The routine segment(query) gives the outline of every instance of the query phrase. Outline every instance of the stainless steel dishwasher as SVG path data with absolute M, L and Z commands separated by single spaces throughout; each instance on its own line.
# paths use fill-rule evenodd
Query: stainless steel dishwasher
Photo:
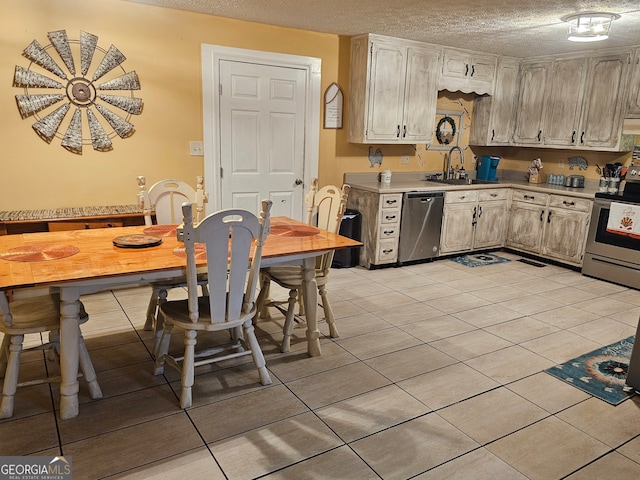
M 437 256 L 439 252 L 439 248 L 444 200 L 444 192 L 408 192 L 404 194 L 403 199 L 399 238 L 398 262 L 403 263 L 431 258 Z

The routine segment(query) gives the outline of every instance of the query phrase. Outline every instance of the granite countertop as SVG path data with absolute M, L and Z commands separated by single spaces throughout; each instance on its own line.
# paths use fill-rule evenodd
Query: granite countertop
M 516 188 L 545 193 L 571 196 L 590 199 L 594 199 L 598 186 L 596 181 L 585 180 L 585 188 L 574 188 L 548 184 L 544 183 L 536 184 L 529 183 L 524 177 L 523 172 L 504 174 L 498 183 L 459 185 L 453 185 L 423 180 L 430 172 L 404 172 L 394 173 L 390 183 L 380 183 L 377 173 L 345 173 L 345 182 L 354 188 L 381 194 L 394 194 L 412 191 L 437 191 L 474 190 L 496 188 Z
M 116 205 L 114 206 L 73 207 L 69 208 L 46 209 L 34 210 L 6 211 L 0 211 L 0 222 L 23 221 L 57 220 L 84 217 L 107 216 L 129 214 L 141 214 L 142 211 L 138 205 Z

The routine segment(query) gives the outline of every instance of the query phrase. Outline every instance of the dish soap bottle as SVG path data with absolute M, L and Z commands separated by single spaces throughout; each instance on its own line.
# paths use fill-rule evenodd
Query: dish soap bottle
M 466 172 L 464 168 L 464 166 L 461 166 L 459 170 L 459 179 L 466 179 Z

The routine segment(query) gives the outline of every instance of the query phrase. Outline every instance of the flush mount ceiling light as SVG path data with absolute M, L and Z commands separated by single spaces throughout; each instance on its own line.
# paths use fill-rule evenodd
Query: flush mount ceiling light
M 617 14 L 602 12 L 590 12 L 586 13 L 576 14 L 563 17 L 562 20 L 569 24 L 568 31 L 568 40 L 579 42 L 587 42 L 604 40 L 608 38 L 610 28 L 612 21 L 621 17 Z

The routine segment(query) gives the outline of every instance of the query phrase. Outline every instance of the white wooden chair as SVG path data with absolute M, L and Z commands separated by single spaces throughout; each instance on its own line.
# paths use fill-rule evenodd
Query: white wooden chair
M 55 358 L 59 359 L 60 299 L 58 293 L 19 300 L 9 303 L 5 292 L 0 291 L 0 332 L 4 333 L 0 350 L 0 377 L 4 376 L 0 409 L 0 418 L 10 418 L 13 414 L 14 400 L 17 387 L 59 381 L 61 376 L 54 376 L 22 383 L 18 383 L 21 352 L 52 349 L 55 354 Z M 102 393 L 90 358 L 81 333 L 79 339 L 79 358 L 81 370 L 89 386 L 89 392 L 92 399 L 102 398 Z M 40 334 L 49 332 L 50 342 L 30 348 L 23 348 L 24 335 L 29 334 Z M 81 304 L 80 315 L 80 323 L 85 323 L 88 319 L 88 315 Z
M 145 176 L 138 176 L 137 181 L 139 189 L 138 196 L 138 205 L 142 209 L 145 220 L 145 225 L 150 226 L 154 224 L 152 214 L 155 213 L 156 224 L 163 225 L 182 224 L 182 214 L 181 207 L 184 202 L 190 202 L 194 204 L 196 210 L 195 221 L 199 222 L 205 216 L 205 204 L 208 200 L 208 196 L 204 189 L 204 180 L 202 176 L 197 176 L 197 185 L 195 190 L 188 184 L 180 180 L 168 179 L 158 181 L 147 190 Z M 147 310 L 144 331 L 153 330 L 155 338 L 154 343 L 154 355 L 162 333 L 162 319 L 158 317 L 158 306 L 167 300 L 168 290 L 175 288 L 186 288 L 186 278 L 180 278 L 174 280 L 151 283 L 152 291 Z
M 302 266 L 284 265 L 261 269 L 261 289 L 257 300 L 259 313 L 262 318 L 269 318 L 267 307 L 275 307 L 281 309 L 285 315 L 284 335 L 281 349 L 284 353 L 290 351 L 290 344 L 295 314 L 295 305 L 299 299 L 303 283 Z M 309 192 L 304 196 L 307 209 L 307 224 L 311 225 L 315 224 L 319 228 L 334 233 L 338 233 L 344 213 L 349 192 L 351 187 L 345 183 L 341 188 L 331 185 L 325 186 L 318 190 L 318 180 L 313 178 Z M 315 276 L 326 321 L 332 338 L 339 336 L 335 323 L 335 318 L 328 297 L 326 286 L 328 282 L 330 269 L 334 255 L 334 251 L 316 257 L 316 267 Z M 271 280 L 289 291 L 288 301 L 271 301 L 269 297 Z M 288 303 L 288 307 L 285 313 L 280 306 L 284 303 Z M 304 314 L 301 306 L 300 315 Z
M 183 204 L 184 226 L 182 237 L 186 250 L 188 300 L 168 301 L 159 306 L 165 323 L 161 341 L 157 354 L 154 374 L 163 374 L 165 362 L 181 371 L 182 383 L 180 404 L 182 409 L 192 406 L 192 386 L 194 382 L 195 367 L 251 354 L 258 370 L 260 381 L 264 386 L 271 383 L 265 360 L 255 335 L 252 321 L 256 311 L 254 300 L 261 261 L 262 247 L 269 230 L 269 215 L 272 201 L 263 201 L 260 218 L 247 211 L 238 209 L 223 210 L 208 216 L 195 226 L 192 221 L 192 204 Z M 206 244 L 207 265 L 206 270 L 209 281 L 209 296 L 198 296 L 197 269 L 194 247 L 197 242 Z M 231 334 L 230 343 L 195 352 L 197 331 L 218 331 L 229 330 Z M 184 356 L 174 357 L 168 354 L 171 333 L 175 327 L 184 330 Z M 254 254 L 251 259 L 252 245 Z

